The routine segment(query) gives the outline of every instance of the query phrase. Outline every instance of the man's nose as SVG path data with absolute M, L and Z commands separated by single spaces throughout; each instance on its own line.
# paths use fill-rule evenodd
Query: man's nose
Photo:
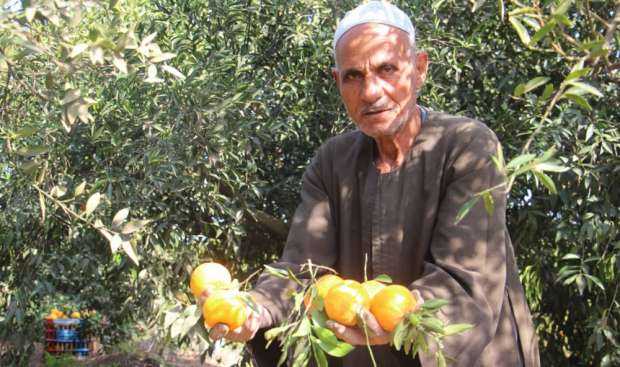
M 382 91 L 379 78 L 372 75 L 368 75 L 364 80 L 361 92 L 361 97 L 364 102 L 371 104 L 375 102 L 382 97 Z

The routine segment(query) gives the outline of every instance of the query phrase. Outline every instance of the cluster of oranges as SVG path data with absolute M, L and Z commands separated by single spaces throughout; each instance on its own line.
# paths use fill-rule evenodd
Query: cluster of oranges
M 416 301 L 409 289 L 400 285 L 386 285 L 376 280 L 372 280 L 361 283 L 354 280 L 346 280 L 334 274 L 328 274 L 319 278 L 315 284 L 317 296 L 323 300 L 324 310 L 328 318 L 345 326 L 356 326 L 358 319 L 358 315 L 361 309 L 369 310 L 377 320 L 380 326 L 387 332 L 392 332 L 405 316 L 416 308 Z M 308 309 L 312 309 L 311 293 L 307 293 L 304 298 L 304 303 Z
M 52 308 L 49 314 L 44 317 L 48 320 L 65 319 L 71 318 L 75 319 L 86 318 L 96 315 L 96 311 L 92 310 L 77 311 L 65 312 L 60 310 L 56 308 Z
M 319 278 L 313 286 L 316 290 L 316 295 L 323 300 L 324 310 L 328 318 L 346 326 L 357 326 L 358 316 L 361 309 L 369 310 L 377 320 L 380 326 L 387 332 L 393 331 L 398 323 L 410 312 L 416 308 L 416 300 L 406 287 L 399 285 L 387 285 L 376 280 L 372 280 L 361 283 L 354 280 L 348 280 L 334 274 L 328 274 Z M 194 296 L 200 300 L 208 295 L 202 306 L 202 310 L 205 326 L 210 328 L 219 323 L 227 325 L 231 331 L 243 325 L 248 316 L 248 305 L 241 292 L 234 289 L 232 277 L 225 267 L 218 263 L 210 262 L 201 264 L 193 270 L 190 280 L 190 289 Z M 304 303 L 309 312 L 313 309 L 311 293 L 307 292 L 304 298 Z
M 228 270 L 223 265 L 212 262 L 201 264 L 193 270 L 190 279 L 190 287 L 191 291 L 196 298 L 200 299 L 208 294 L 202 308 L 203 317 L 205 326 L 210 328 L 219 323 L 227 325 L 231 331 L 244 324 L 248 316 L 247 304 L 240 292 L 234 289 L 232 277 Z

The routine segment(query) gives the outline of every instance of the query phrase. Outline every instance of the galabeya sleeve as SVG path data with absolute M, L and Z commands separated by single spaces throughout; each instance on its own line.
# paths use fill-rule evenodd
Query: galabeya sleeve
M 285 269 L 290 268 L 295 274 L 299 272 L 300 265 L 310 259 L 313 263 L 331 267 L 335 264 L 338 254 L 335 239 L 334 223 L 325 184 L 322 160 L 322 148 L 320 148 L 310 165 L 306 169 L 302 179 L 301 200 L 293 216 L 285 247 L 279 262 L 269 265 L 278 268 Z M 271 316 L 271 325 L 277 325 L 285 319 L 292 305 L 290 293 L 297 288 L 295 283 L 286 279 L 281 279 L 264 272 L 259 277 L 256 287 L 250 292 L 254 300 L 266 308 Z
M 440 310 L 440 318 L 449 323 L 469 323 L 475 327 L 463 334 L 444 338 L 444 355 L 456 359 L 454 366 L 474 366 L 483 351 L 492 339 L 495 333 L 504 296 L 506 277 L 505 215 L 506 201 L 505 187 L 501 185 L 505 180 L 505 175 L 497 169 L 490 156 L 496 155 L 499 144 L 494 133 L 485 126 L 477 122 L 463 124 L 445 138 L 451 140 L 443 169 L 444 182 L 438 205 L 438 212 L 429 247 L 430 255 L 424 265 L 424 274 L 411 284 L 411 288 L 419 290 L 425 300 L 439 298 L 450 302 Z M 494 207 L 492 214 L 488 213 L 481 198 L 461 221 L 456 222 L 458 211 L 477 193 L 495 186 L 500 187 L 492 192 Z M 420 354 L 421 365 L 425 367 L 436 365 L 434 353 Z

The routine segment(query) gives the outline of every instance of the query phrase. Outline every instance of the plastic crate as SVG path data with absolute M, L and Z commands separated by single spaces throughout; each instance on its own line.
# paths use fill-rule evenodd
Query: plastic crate
M 83 319 L 57 319 L 53 320 L 47 319 L 44 322 L 45 329 L 44 330 L 46 345 L 46 351 L 51 354 L 55 355 L 70 354 L 79 359 L 85 358 L 89 356 L 90 352 L 91 339 L 82 334 L 84 323 Z

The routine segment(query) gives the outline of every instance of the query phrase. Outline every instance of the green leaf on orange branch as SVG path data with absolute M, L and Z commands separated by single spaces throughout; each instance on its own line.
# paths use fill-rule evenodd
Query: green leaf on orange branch
M 455 220 L 455 224 L 458 224 L 469 212 L 478 201 L 479 200 L 479 196 L 475 196 L 469 200 L 460 208 L 458 212 Z
M 354 348 L 353 346 L 347 343 L 340 341 L 332 331 L 326 328 L 315 326 L 312 328 L 314 333 L 318 338 L 319 342 L 318 343 L 319 347 L 325 351 L 328 354 L 335 357 L 343 357 L 352 351 Z

